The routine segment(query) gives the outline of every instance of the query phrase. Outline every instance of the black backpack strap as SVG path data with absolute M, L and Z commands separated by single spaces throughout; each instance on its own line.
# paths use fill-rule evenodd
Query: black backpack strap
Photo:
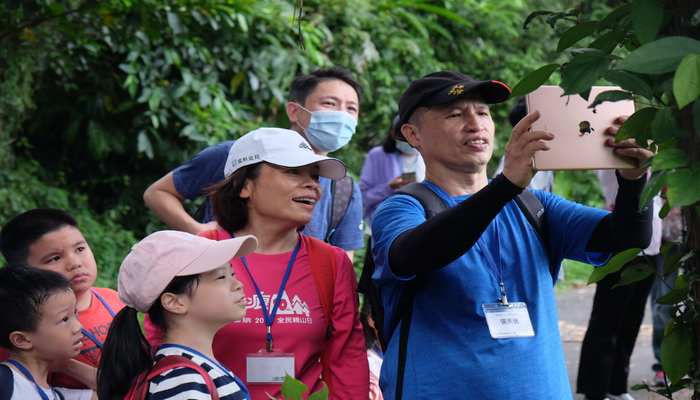
M 538 234 L 548 256 L 549 268 L 550 274 L 555 281 L 556 277 L 555 274 L 556 266 L 552 261 L 549 246 L 549 239 L 547 223 L 546 219 L 547 215 L 544 207 L 538 198 L 529 190 L 525 189 L 520 195 L 516 196 L 515 200 L 521 211 Z
M 331 180 L 331 208 L 330 213 L 331 219 L 325 236 L 324 237 L 324 241 L 328 243 L 344 216 L 348 208 L 353 196 L 354 182 L 350 175 L 346 175 L 345 177 L 339 180 Z
M 0 399 L 11 399 L 13 392 L 14 377 L 10 367 L 4 364 L 0 364 Z
M 418 200 L 425 210 L 427 220 L 442 211 L 448 208 L 444 201 L 440 196 L 427 186 L 418 182 L 412 182 L 399 189 L 394 193 L 399 194 L 406 194 L 411 196 Z

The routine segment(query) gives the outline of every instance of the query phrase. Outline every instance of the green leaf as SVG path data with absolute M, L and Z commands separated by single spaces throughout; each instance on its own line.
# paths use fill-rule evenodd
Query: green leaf
M 147 154 L 146 155 L 149 159 L 153 159 L 154 153 L 152 145 L 150 140 L 144 131 L 140 131 L 137 137 L 137 148 L 138 152 Z
M 614 36 L 612 32 L 607 32 L 602 35 L 591 43 L 588 47 L 598 49 L 602 51 L 607 54 L 609 54 L 617 47 L 618 43 Z
M 685 57 L 681 62 L 676 71 L 673 82 L 673 93 L 676 98 L 680 110 L 687 105 L 696 100 L 700 94 L 700 55 L 696 54 L 692 54 Z
M 177 35 L 183 33 L 184 29 L 183 31 L 182 23 L 179 16 L 176 14 L 172 12 L 167 12 L 167 20 L 170 27 L 173 32 L 173 34 Z
M 643 207 L 653 199 L 662 189 L 666 184 L 666 175 L 667 171 L 665 169 L 664 171 L 654 172 L 652 173 L 643 190 L 638 204 L 639 210 Z
M 660 350 L 660 356 L 664 371 L 671 382 L 675 382 L 679 381 L 688 373 L 691 364 L 690 362 L 693 351 L 693 334 L 689 326 L 685 324 L 677 325 L 663 338 Z
M 327 400 L 329 395 L 329 390 L 325 382 L 323 382 L 324 387 L 320 390 L 317 392 L 310 395 L 307 399 L 308 400 Z
M 596 23 L 580 23 L 575 25 L 564 32 L 559 40 L 557 50 L 559 52 L 561 52 L 568 48 L 572 46 L 579 41 L 588 36 L 597 30 L 598 26 Z
M 599 93 L 594 100 L 587 108 L 594 108 L 599 105 L 606 101 L 616 102 L 622 100 L 629 100 L 633 99 L 632 93 L 624 91 L 614 90 L 610 90 Z
M 530 13 L 523 24 L 523 29 L 529 29 L 528 26 L 534 19 L 540 16 L 549 15 L 553 14 L 553 12 L 549 11 L 537 11 Z
M 671 174 L 668 178 L 668 186 L 667 195 L 668 201 L 672 207 L 681 206 L 688 206 L 700 200 L 700 172 L 694 171 L 687 169 L 679 169 L 671 173 Z
M 621 274 L 620 280 L 613 287 L 613 289 L 617 287 L 622 286 L 628 285 L 642 280 L 654 274 L 655 270 L 648 264 L 638 264 L 625 267 Z
M 673 36 L 650 42 L 632 51 L 629 55 L 614 66 L 614 70 L 624 70 L 634 72 L 649 74 L 659 74 L 674 71 L 683 59 L 690 54 L 695 54 L 700 53 L 700 41 L 686 37 L 678 36 Z
M 652 166 L 652 171 L 657 171 L 667 169 L 673 169 L 685 167 L 691 160 L 683 150 L 676 148 L 671 148 L 660 151 L 653 157 Z
M 604 70 L 606 70 L 610 62 L 606 54 L 596 49 L 586 49 L 586 51 L 574 57 L 565 67 L 562 72 L 562 81 L 560 86 L 564 89 L 564 95 L 579 94 L 588 91 L 597 81 L 601 76 Z
M 617 141 L 633 138 L 644 141 L 652 138 L 651 124 L 658 111 L 658 109 L 651 107 L 647 107 L 633 113 L 620 127 L 616 136 Z
M 679 303 L 687 299 L 688 295 L 688 291 L 685 289 L 680 289 L 676 288 L 668 293 L 656 299 L 655 302 L 659 304 L 670 305 L 674 305 Z
M 307 391 L 308 387 L 300 381 L 293 378 L 287 373 L 281 387 L 281 391 L 285 399 L 301 400 L 303 393 Z
M 632 4 L 631 12 L 634 30 L 639 41 L 643 44 L 650 42 L 655 38 L 658 33 L 662 23 L 664 15 L 663 3 L 659 0 L 635 0 Z
M 649 84 L 644 80 L 635 74 L 623 71 L 606 70 L 604 71 L 602 77 L 613 84 L 619 86 L 623 89 L 631 92 L 647 99 L 653 99 L 654 93 Z
M 659 109 L 652 122 L 651 129 L 651 133 L 652 137 L 656 143 L 663 143 L 677 136 L 677 121 L 673 114 L 672 108 L 664 107 Z
M 617 22 L 619 18 L 630 13 L 631 6 L 629 3 L 621 6 L 614 10 L 603 19 L 599 25 L 601 30 L 605 28 L 612 28 Z
M 611 258 L 606 264 L 595 269 L 592 273 L 587 283 L 587 285 L 598 282 L 609 274 L 617 272 L 627 263 L 637 257 L 638 253 L 642 251 L 642 249 L 636 248 L 632 248 L 619 253 Z
M 467 27 L 468 28 L 474 28 L 474 24 L 470 21 L 465 19 L 458 15 L 442 7 L 437 6 L 423 3 L 416 2 L 414 3 L 407 3 L 403 6 L 416 8 L 421 9 L 430 13 L 436 14 L 444 17 Z
M 548 64 L 543 66 L 524 77 L 521 81 L 516 84 L 511 93 L 510 98 L 512 98 L 530 93 L 545 83 L 556 69 L 561 66 L 558 64 Z

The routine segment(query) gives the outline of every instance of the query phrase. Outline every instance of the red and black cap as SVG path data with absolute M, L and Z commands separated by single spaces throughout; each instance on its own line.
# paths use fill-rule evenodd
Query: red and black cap
M 455 100 L 473 90 L 477 90 L 488 104 L 494 104 L 503 102 L 509 99 L 511 91 L 509 87 L 503 83 L 493 80 L 477 81 L 457 71 L 447 70 L 433 73 L 412 81 L 399 100 L 399 113 L 400 117 L 399 128 L 395 133 L 397 134 L 397 139 L 405 140 L 400 131 L 400 127 L 407 122 L 416 109 L 423 106 L 431 106 L 445 104 Z

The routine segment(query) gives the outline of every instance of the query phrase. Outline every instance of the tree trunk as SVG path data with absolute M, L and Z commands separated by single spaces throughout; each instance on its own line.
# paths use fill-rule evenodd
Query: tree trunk
M 668 27 L 668 33 L 673 36 L 685 36 L 700 40 L 700 24 L 691 25 L 689 22 L 694 13 L 700 12 L 700 0 L 665 0 L 665 7 L 672 17 Z M 683 208 L 687 230 L 685 252 L 696 251 L 695 256 L 685 262 L 684 267 L 689 275 L 700 268 L 700 216 L 697 211 L 700 202 Z M 700 139 L 693 126 L 692 104 L 683 109 L 679 127 L 694 133 L 694 138 L 681 140 L 677 143 L 679 148 L 685 150 L 690 158 L 694 160 L 700 160 Z M 700 366 L 700 322 L 696 322 L 692 329 L 694 334 L 692 362 L 696 367 Z M 690 300 L 694 309 L 700 309 L 700 281 L 696 280 L 690 290 Z M 700 392 L 695 391 L 693 395 L 693 400 L 700 400 Z M 696 379 L 700 378 L 697 369 L 690 378 Z

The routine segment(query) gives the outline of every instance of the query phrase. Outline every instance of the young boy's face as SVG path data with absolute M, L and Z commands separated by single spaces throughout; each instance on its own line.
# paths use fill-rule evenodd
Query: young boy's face
M 25 332 L 27 339 L 31 342 L 33 351 L 37 356 L 43 359 L 53 361 L 73 358 L 79 355 L 83 345 L 82 340 L 83 336 L 82 331 L 83 326 L 79 321 L 76 307 L 77 303 L 74 292 L 67 291 L 58 293 L 48 298 L 42 307 L 41 320 L 35 332 Z
M 58 230 L 47 233 L 30 246 L 27 261 L 28 265 L 36 268 L 58 272 L 66 277 L 71 283 L 72 288 L 78 298 L 83 294 L 88 293 L 96 278 L 97 272 L 96 262 L 92 253 L 80 230 L 70 225 L 66 225 Z

